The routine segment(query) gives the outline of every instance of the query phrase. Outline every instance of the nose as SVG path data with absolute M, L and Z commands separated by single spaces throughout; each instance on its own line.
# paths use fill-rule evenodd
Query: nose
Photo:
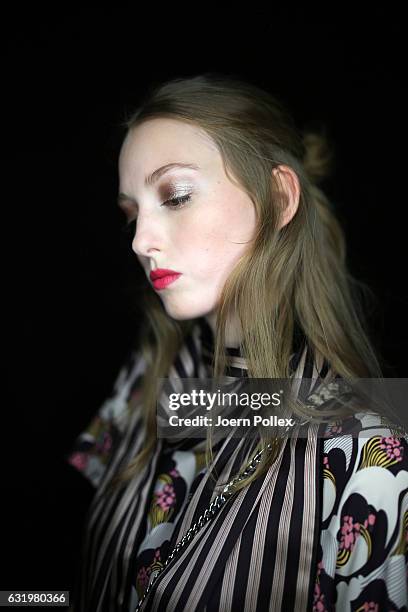
M 138 257 L 149 257 L 152 252 L 160 251 L 162 247 L 161 230 L 158 220 L 149 215 L 144 215 L 142 220 L 142 215 L 139 214 L 136 224 L 135 234 L 132 241 L 132 249 Z

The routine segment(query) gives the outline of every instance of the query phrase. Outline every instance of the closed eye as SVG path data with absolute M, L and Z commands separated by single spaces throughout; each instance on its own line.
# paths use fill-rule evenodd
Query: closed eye
M 187 195 L 172 198 L 162 203 L 161 206 L 165 206 L 173 210 L 181 209 L 191 198 L 191 194 L 185 194 Z M 126 233 L 133 233 L 134 231 L 133 225 L 137 220 L 137 216 L 132 218 L 127 220 L 127 221 L 122 227 L 122 231 Z
M 171 199 L 168 200 L 161 205 L 163 206 L 167 206 L 171 208 L 178 208 L 182 207 L 185 203 L 189 201 L 191 197 L 191 194 L 186 194 L 185 196 L 175 197 Z M 172 203 L 171 205 L 168 203 Z

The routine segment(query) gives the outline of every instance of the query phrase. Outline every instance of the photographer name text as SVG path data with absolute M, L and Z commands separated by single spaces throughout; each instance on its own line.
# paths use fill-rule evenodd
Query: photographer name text
M 263 426 L 276 427 L 292 427 L 296 424 L 293 418 L 283 418 L 275 415 L 271 415 L 268 417 L 262 417 L 259 415 L 253 415 L 249 417 L 231 418 L 218 416 L 216 419 L 211 417 L 202 415 L 189 418 L 178 417 L 176 414 L 169 417 L 169 425 L 173 427 L 207 427 L 211 426 L 232 427 L 249 427 L 262 424 Z

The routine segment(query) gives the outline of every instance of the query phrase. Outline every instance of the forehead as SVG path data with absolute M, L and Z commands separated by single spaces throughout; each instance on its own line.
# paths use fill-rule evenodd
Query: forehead
M 221 161 L 220 156 L 215 144 L 207 133 L 198 126 L 178 120 L 163 118 L 156 118 L 142 123 L 128 132 L 122 144 L 119 159 L 119 168 L 122 172 L 131 167 L 132 171 L 136 168 L 142 173 L 150 171 L 160 165 L 175 162 L 195 163 L 202 168 Z

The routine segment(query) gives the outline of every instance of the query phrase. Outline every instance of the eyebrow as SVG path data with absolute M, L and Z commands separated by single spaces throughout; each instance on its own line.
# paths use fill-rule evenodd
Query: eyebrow
M 195 164 L 178 162 L 173 162 L 160 167 L 153 172 L 149 175 L 145 177 L 145 186 L 150 186 L 154 184 L 159 178 L 170 170 L 178 168 L 185 169 L 200 170 L 200 167 Z M 127 195 L 123 193 L 119 193 L 117 202 L 118 202 L 119 207 L 122 201 L 129 201 L 133 203 L 137 203 L 134 199 Z

